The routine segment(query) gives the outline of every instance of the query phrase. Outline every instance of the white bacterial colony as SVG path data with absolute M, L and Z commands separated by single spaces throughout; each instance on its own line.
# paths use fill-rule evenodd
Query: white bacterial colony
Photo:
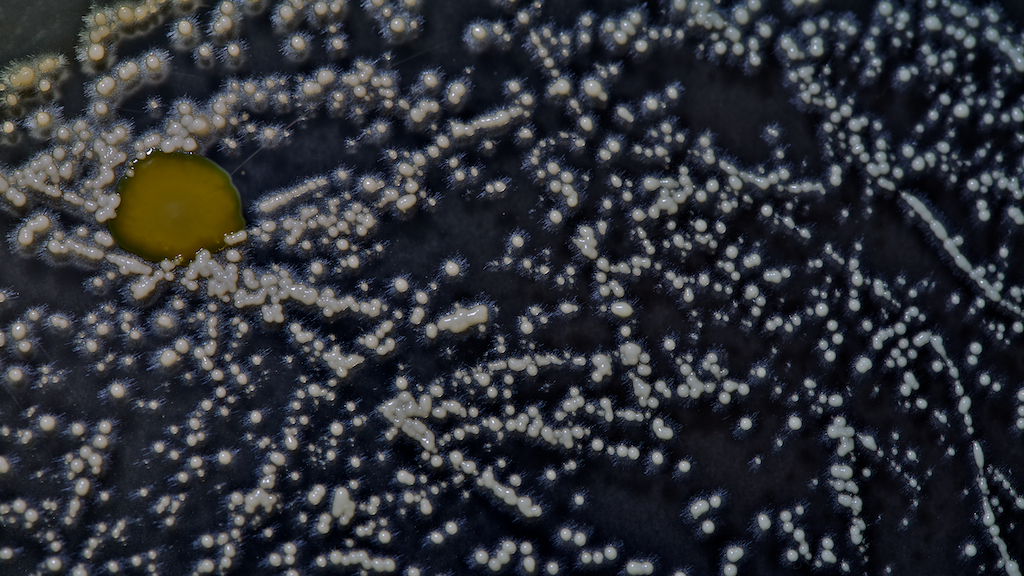
M 91 8 L 73 49 L 6 63 L 0 70 L 0 219 L 7 234 L 0 255 L 0 564 L 2 574 L 666 574 L 1020 574 L 1024 553 L 1024 255 L 1024 49 L 1019 8 L 936 1 L 668 0 L 589 9 L 589 2 L 390 0 L 146 0 Z M 147 261 L 118 247 L 106 226 L 119 207 L 117 183 L 132 162 L 152 151 L 201 153 L 222 165 L 241 191 L 247 225 L 218 252 L 202 251 L 185 263 Z

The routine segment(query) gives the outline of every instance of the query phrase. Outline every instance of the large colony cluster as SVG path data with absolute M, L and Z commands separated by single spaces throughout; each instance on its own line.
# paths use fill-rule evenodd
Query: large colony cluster
M 74 51 L 9 64 L 0 77 L 0 193 L 7 239 L 0 260 L 0 572 L 7 574 L 526 574 L 1019 573 L 1024 542 L 1022 309 L 1024 38 L 998 7 L 979 8 L 947 0 L 863 3 L 846 12 L 815 0 L 668 0 L 630 5 L 501 0 L 489 3 L 412 0 L 150 0 L 92 9 Z M 182 263 L 145 261 L 118 247 L 104 224 L 118 211 L 117 182 L 129 163 L 154 149 L 203 153 L 232 172 L 245 202 L 247 229 L 229 237 L 227 249 Z

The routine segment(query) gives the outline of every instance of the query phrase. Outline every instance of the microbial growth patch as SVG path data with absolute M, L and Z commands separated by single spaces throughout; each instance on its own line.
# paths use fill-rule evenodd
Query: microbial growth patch
M 226 246 L 226 237 L 245 228 L 240 197 L 228 174 L 215 163 L 201 156 L 187 153 L 167 153 L 155 151 L 130 166 L 118 185 L 119 202 L 116 216 L 107 223 L 115 241 L 124 249 L 151 261 L 188 259 L 203 248 L 214 253 Z
M 1024 508 L 1019 445 L 1024 428 L 1024 162 L 1024 2 L 978 7 L 956 0 L 667 0 L 659 2 L 392 0 L 120 0 L 88 10 L 75 48 L 0 66 L 0 345 L 0 574 L 560 575 L 943 574 L 1020 574 Z M 114 241 L 110 219 L 133 223 L 117 179 L 156 150 L 223 159 L 244 199 L 245 229 L 229 236 L 226 248 L 156 265 Z M 58 12 L 33 1 L 42 28 Z

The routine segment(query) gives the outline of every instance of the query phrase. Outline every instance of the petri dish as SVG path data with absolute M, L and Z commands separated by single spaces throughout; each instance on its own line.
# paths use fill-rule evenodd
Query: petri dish
M 6 573 L 538 573 L 650 574 L 1020 572 L 1024 408 L 1022 377 L 1021 178 L 1024 52 L 1020 6 L 944 2 L 559 2 L 287 1 L 151 2 L 57 8 L 41 3 L 2 3 L 17 26 L 4 43 L 0 120 L 0 222 L 7 238 L 0 253 L 0 568 Z M 130 164 L 153 151 L 194 153 L 222 166 L 239 190 L 246 226 L 223 250 L 177 261 L 144 259 L 118 247 L 107 226 L 120 204 L 116 184 Z

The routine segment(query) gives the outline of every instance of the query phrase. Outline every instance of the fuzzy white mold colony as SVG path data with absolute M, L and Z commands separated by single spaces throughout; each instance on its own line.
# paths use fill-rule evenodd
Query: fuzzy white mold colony
M 1024 391 L 1018 358 L 1024 330 L 1022 143 L 1024 48 L 1017 25 L 1002 10 L 939 0 L 861 4 L 851 13 L 817 0 L 715 2 L 675 0 L 576 14 L 557 2 L 425 3 L 419 0 L 145 1 L 91 9 L 73 52 L 8 63 L 0 73 L 0 215 L 8 232 L 0 284 L 0 573 L 319 573 L 325 570 L 398 573 L 495 573 L 742 574 L 757 570 L 836 573 L 993 572 L 1018 576 L 1024 497 L 1012 452 L 1024 428 Z M 235 172 L 250 223 L 215 254 L 203 250 L 183 263 L 145 261 L 117 247 L 105 224 L 119 208 L 117 182 L 132 162 L 154 149 L 206 154 Z M 377 38 L 345 32 L 370 23 Z M 924 519 L 943 514 L 940 535 Z

